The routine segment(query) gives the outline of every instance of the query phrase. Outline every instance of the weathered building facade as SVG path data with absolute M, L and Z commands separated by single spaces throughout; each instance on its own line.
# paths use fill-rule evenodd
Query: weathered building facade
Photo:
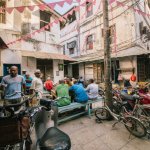
M 61 51 L 59 43 L 60 37 L 60 26 L 59 22 L 53 24 L 53 26 L 48 26 L 41 31 L 40 31 L 43 27 L 56 20 L 61 16 L 49 7 L 45 5 L 44 1 L 38 0 L 22 0 L 18 1 L 14 0 L 8 1 L 10 0 L 0 0 L 0 8 L 4 8 L 0 13 L 0 75 L 2 76 L 8 74 L 9 68 L 12 65 L 17 65 L 19 69 L 19 74 L 23 70 L 28 71 L 32 76 L 37 68 L 41 70 L 43 75 L 43 81 L 49 76 L 56 82 L 64 77 L 64 71 L 63 67 L 64 61 L 69 59 L 69 57 L 63 55 Z M 30 11 L 29 9 L 25 8 L 23 12 L 21 13 L 15 9 L 10 13 L 7 12 L 5 8 L 16 7 L 20 6 L 29 6 L 33 7 L 34 5 L 34 10 Z M 26 38 L 23 40 L 18 41 L 8 45 L 6 44 L 26 36 L 25 35 L 36 32 L 32 34 L 31 38 Z M 43 11 L 39 9 L 38 5 L 43 4 L 47 7 Z M 38 33 L 35 31 L 39 31 Z
M 150 20 L 148 15 L 143 15 L 134 10 L 139 10 L 146 13 L 146 14 L 150 14 L 150 8 L 149 1 L 145 0 L 146 1 L 139 1 L 121 0 L 119 4 L 117 1 L 111 4 L 109 7 L 109 16 L 110 22 L 109 20 L 110 30 L 110 41 L 112 61 L 111 77 L 114 82 L 117 82 L 118 73 L 121 71 L 125 79 L 129 79 L 131 75 L 133 70 L 137 73 L 138 81 L 144 81 L 150 78 L 150 70 L 148 66 L 150 63 Z M 69 55 L 74 57 L 79 62 L 77 63 L 79 70 L 79 76 L 83 76 L 85 80 L 92 78 L 100 82 L 104 82 L 104 56 L 103 21 L 102 2 L 97 0 L 95 4 L 88 1 L 84 7 L 80 6 L 80 11 L 78 12 L 80 19 L 73 23 L 77 22 L 76 28 L 78 29 L 76 34 L 70 33 L 68 32 L 67 37 L 64 36 L 63 37 L 64 41 L 66 41 L 66 45 L 69 41 L 67 39 L 69 36 L 69 40 L 77 36 L 79 41 L 76 47 L 78 52 L 76 55 Z M 82 5 L 86 0 L 82 0 L 79 5 Z M 67 24 L 63 31 L 68 28 Z M 69 24 L 70 27 L 73 24 Z

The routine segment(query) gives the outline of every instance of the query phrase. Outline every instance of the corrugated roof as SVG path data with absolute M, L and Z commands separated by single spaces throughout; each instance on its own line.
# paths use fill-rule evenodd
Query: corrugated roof
M 31 57 L 42 59 L 50 59 L 65 60 L 72 61 L 76 61 L 76 60 L 71 58 L 68 56 L 62 54 L 52 53 L 43 52 L 31 51 L 22 51 L 21 50 L 22 56 Z

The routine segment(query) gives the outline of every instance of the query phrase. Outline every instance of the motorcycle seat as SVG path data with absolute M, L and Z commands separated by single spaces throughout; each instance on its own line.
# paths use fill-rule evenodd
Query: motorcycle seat
M 128 93 L 123 92 L 122 91 L 120 95 L 123 100 L 135 100 L 135 97 L 131 95 L 126 94 Z
M 71 142 L 69 136 L 57 128 L 53 127 L 52 127 L 48 129 L 47 130 L 44 134 L 41 139 L 39 139 L 38 145 L 40 150 L 70 150 L 71 146 Z

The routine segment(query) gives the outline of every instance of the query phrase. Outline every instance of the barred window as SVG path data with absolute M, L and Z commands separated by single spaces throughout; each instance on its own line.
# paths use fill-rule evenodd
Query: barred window
M 49 24 L 47 23 L 50 23 L 50 20 L 51 14 L 44 11 L 40 11 L 40 28 L 41 28 L 45 26 Z M 50 31 L 50 27 L 47 29 L 44 30 L 49 31 Z
M 5 10 L 6 6 L 6 2 L 4 0 L 0 0 L 0 23 L 6 23 L 6 11 Z

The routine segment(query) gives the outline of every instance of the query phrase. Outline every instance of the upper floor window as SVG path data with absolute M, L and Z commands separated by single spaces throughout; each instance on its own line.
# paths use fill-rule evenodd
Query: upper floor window
M 66 23 L 64 21 L 60 21 L 60 30 L 61 30 L 65 27 Z
M 116 26 L 114 25 L 113 25 L 109 27 L 109 34 L 110 44 L 114 43 L 115 34 L 116 30 Z M 104 29 L 102 29 L 101 34 L 103 38 L 104 36 Z
M 68 20 L 69 24 L 75 21 L 76 19 L 76 14 L 74 10 L 71 16 L 69 13 L 68 18 Z
M 90 2 L 86 2 L 86 9 L 87 15 L 86 16 L 88 17 L 92 15 L 93 14 L 93 10 L 92 3 Z
M 139 25 L 139 30 L 141 38 L 144 43 L 150 40 L 150 31 L 148 27 L 146 26 L 144 26 L 143 22 L 140 22 Z
M 93 49 L 93 45 L 94 39 L 93 41 L 94 35 L 89 35 L 87 38 L 87 48 L 85 49 L 89 50 Z
M 114 43 L 115 34 L 116 28 L 115 30 L 115 25 L 111 25 L 113 26 L 110 26 L 110 35 L 109 33 L 110 39 L 110 44 Z
M 6 4 L 5 0 L 0 0 L 0 23 L 6 23 L 6 14 L 5 7 L 6 9 Z
M 70 55 L 74 54 L 74 48 L 69 48 L 69 53 Z
M 70 55 L 75 53 L 76 41 L 71 41 L 73 42 L 67 43 L 67 48 L 69 49 L 69 53 Z
M 63 53 L 65 56 L 65 45 L 63 45 Z
M 44 11 L 40 11 L 40 28 L 44 27 L 44 26 L 48 25 L 49 22 L 50 24 L 50 20 L 51 14 Z M 50 31 L 50 28 L 46 29 L 44 30 Z
M 148 0 L 148 5 L 150 9 L 150 0 Z

